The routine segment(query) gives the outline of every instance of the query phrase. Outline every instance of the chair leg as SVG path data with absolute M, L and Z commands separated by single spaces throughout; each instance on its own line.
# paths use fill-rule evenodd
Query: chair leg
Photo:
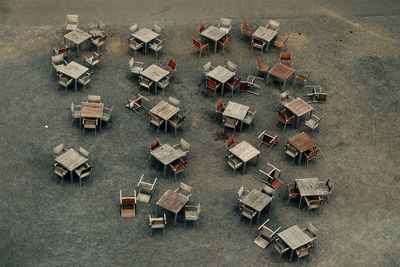
M 81 180 L 83 179 L 79 178 L 80 188 L 82 185 L 81 181 L 83 181 Z

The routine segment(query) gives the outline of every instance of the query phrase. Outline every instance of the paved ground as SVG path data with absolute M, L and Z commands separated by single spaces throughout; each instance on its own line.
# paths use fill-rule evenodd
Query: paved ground
M 258 110 L 254 129 L 246 129 L 236 137 L 256 144 L 258 134 L 264 129 L 279 135 L 280 144 L 270 152 L 262 151 L 259 168 L 263 168 L 269 162 L 281 167 L 286 182 L 303 177 L 330 178 L 335 187 L 330 203 L 323 204 L 320 215 L 299 210 L 294 203 L 287 206 L 284 189 L 280 192 L 269 215 L 263 214 L 262 221 L 270 217 L 272 226 L 287 228 L 295 224 L 304 226 L 310 221 L 320 229 L 319 241 L 309 264 L 319 266 L 397 266 L 399 261 L 399 174 L 399 67 L 400 5 L 395 1 L 337 1 L 328 4 L 323 1 L 279 1 L 275 2 L 251 1 L 235 3 L 231 1 L 201 1 L 188 5 L 186 1 L 171 1 L 163 4 L 149 0 L 145 4 L 126 1 L 93 3 L 77 1 L 61 3 L 42 1 L 1 1 L 0 6 L 0 69 L 1 83 L 0 100 L 1 122 L 0 147 L 0 167 L 2 171 L 0 193 L 0 266 L 163 266 L 168 265 L 235 266 L 288 265 L 286 258 L 279 263 L 272 247 L 263 251 L 252 243 L 258 224 L 248 227 L 246 220 L 238 221 L 236 192 L 242 183 L 246 188 L 261 188 L 256 165 L 250 165 L 246 174 L 233 174 L 224 161 L 225 148 L 223 141 L 214 141 L 215 133 L 222 130 L 219 124 L 212 120 L 214 99 L 201 92 L 201 65 L 210 59 L 214 65 L 225 63 L 229 59 L 239 64 L 239 74 L 244 77 L 255 72 L 255 60 L 246 41 L 240 39 L 239 25 L 242 14 L 259 26 L 268 17 L 280 18 L 282 31 L 290 34 L 288 49 L 294 53 L 296 68 L 312 70 L 312 81 L 321 84 L 329 96 L 327 105 L 315 105 L 316 113 L 324 117 L 320 132 L 314 135 L 324 154 L 308 167 L 293 166 L 283 153 L 282 147 L 288 138 L 304 128 L 280 131 L 274 113 L 280 88 L 262 85 L 259 97 L 248 94 L 235 95 L 235 100 Z M 90 93 L 101 95 L 107 105 L 115 108 L 114 124 L 97 135 L 89 134 L 83 138 L 77 126 L 71 126 L 67 115 L 71 100 L 77 103 L 86 97 L 83 91 L 64 93 L 57 85 L 51 70 L 50 55 L 52 47 L 62 46 L 63 24 L 66 13 L 77 13 L 81 16 L 82 28 L 87 30 L 87 24 L 102 19 L 106 24 L 110 38 L 104 50 L 101 66 L 96 69 Z M 165 62 L 169 56 L 177 59 L 178 69 L 171 94 L 181 99 L 187 125 L 176 139 L 172 133 L 157 135 L 153 129 L 149 130 L 146 121 L 124 107 L 126 101 L 139 91 L 136 83 L 128 79 L 127 64 L 130 57 L 126 44 L 127 29 L 133 21 L 149 26 L 156 20 L 163 28 L 167 46 L 160 59 L 138 53 L 137 59 L 148 64 Z M 201 222 L 198 227 L 184 227 L 181 221 L 176 228 L 168 227 L 165 236 L 148 234 L 146 217 L 153 209 L 155 201 L 168 189 L 176 188 L 179 182 L 161 178 L 162 170 L 148 166 L 147 142 L 156 137 L 171 144 L 183 137 L 192 144 L 188 175 L 182 180 L 194 187 L 193 202 L 201 201 L 203 208 Z M 85 182 L 83 187 L 66 182 L 62 185 L 51 178 L 52 147 L 62 142 L 73 148 L 82 146 L 89 150 L 94 168 L 93 183 Z M 221 14 L 234 18 L 233 42 L 224 55 L 211 53 L 200 60 L 192 52 L 191 42 L 197 22 L 202 19 L 213 24 Z M 118 190 L 131 190 L 142 172 L 148 177 L 160 177 L 156 193 L 150 206 L 139 204 L 137 218 L 124 220 L 119 217 Z M 276 62 L 277 50 L 273 50 L 262 57 L 269 63 Z M 305 89 L 289 86 L 290 93 L 296 96 L 305 95 Z M 150 95 L 152 106 L 165 97 Z

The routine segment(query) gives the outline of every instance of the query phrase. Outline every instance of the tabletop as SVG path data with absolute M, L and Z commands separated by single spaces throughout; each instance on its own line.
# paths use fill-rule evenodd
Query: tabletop
M 133 34 L 134 38 L 138 39 L 143 42 L 146 43 L 148 43 L 159 36 L 157 33 L 147 28 L 142 28 Z
M 70 171 L 73 171 L 80 166 L 84 164 L 88 160 L 87 158 L 83 156 L 78 152 L 73 149 L 69 149 L 64 153 L 56 158 L 55 161 Z
M 229 101 L 223 113 L 223 116 L 225 116 L 236 119 L 242 121 L 243 121 L 249 109 L 249 106 L 246 106 L 235 102 Z
M 296 184 L 298 189 L 299 189 L 300 194 L 302 197 L 307 196 L 319 196 L 323 195 L 323 191 L 321 189 L 319 185 L 319 179 L 317 178 L 304 178 L 302 179 L 295 179 Z
M 311 242 L 313 240 L 298 226 L 296 225 L 283 231 L 279 233 L 278 234 L 279 237 L 293 250 L 297 249 Z
M 230 149 L 229 151 L 237 157 L 244 162 L 248 162 L 250 160 L 254 158 L 260 154 L 260 151 L 258 150 L 246 141 L 243 141 L 238 144 Z
M 183 156 L 184 154 L 178 150 L 172 147 L 171 145 L 167 144 L 163 144 L 162 146 L 156 149 L 151 151 L 151 155 L 161 162 L 163 165 L 167 165 L 173 162 Z
M 302 116 L 312 111 L 313 109 L 313 107 L 302 99 L 303 98 L 298 97 L 285 104 L 285 107 L 297 116 Z
M 294 69 L 280 63 L 279 63 L 275 65 L 269 70 L 269 74 L 280 79 L 284 81 L 288 80 L 294 73 Z
M 271 202 L 272 198 L 268 195 L 264 193 L 263 193 L 259 190 L 254 189 L 242 198 L 242 203 L 245 205 L 259 212 L 260 212 Z
M 271 29 L 267 28 L 263 26 L 261 26 L 253 33 L 253 37 L 259 39 L 263 40 L 267 42 L 273 41 L 271 40 L 277 35 L 277 31 L 275 31 Z
M 61 66 L 59 70 L 60 70 L 61 73 L 66 75 L 74 79 L 78 79 L 80 77 L 89 70 L 88 68 L 84 66 L 73 61 L 71 61 L 71 62 L 64 66 Z
M 168 71 L 154 64 L 153 64 L 141 72 L 139 73 L 142 75 L 151 80 L 155 82 L 158 82 L 168 75 L 169 73 Z
M 302 153 L 316 146 L 316 144 L 314 140 L 307 134 L 303 132 L 301 132 L 294 136 L 289 138 L 288 140 L 288 144 L 292 145 L 294 147 L 301 153 Z
M 79 45 L 90 38 L 91 38 L 91 35 L 88 33 L 80 29 L 75 29 L 75 30 L 68 33 L 64 35 L 64 39 L 65 38 L 74 43 Z
M 176 214 L 188 203 L 189 199 L 188 197 L 180 193 L 169 190 L 164 193 L 164 195 L 155 203 L 159 206 L 172 212 Z
M 214 26 L 211 25 L 202 32 L 201 31 L 201 35 L 205 37 L 214 41 L 217 41 L 224 37 L 227 33 Z
M 231 71 L 226 68 L 221 66 L 218 66 L 214 68 L 214 69 L 207 73 L 207 77 L 208 76 L 218 81 L 219 82 L 224 83 L 231 79 L 231 78 L 235 76 L 235 73 Z
M 155 106 L 149 112 L 159 117 L 164 120 L 168 120 L 172 117 L 179 112 L 179 108 L 174 106 L 170 104 L 166 101 L 162 100 Z
M 83 102 L 81 103 L 80 116 L 83 118 L 94 118 L 101 119 L 103 114 L 104 105 L 103 103 Z

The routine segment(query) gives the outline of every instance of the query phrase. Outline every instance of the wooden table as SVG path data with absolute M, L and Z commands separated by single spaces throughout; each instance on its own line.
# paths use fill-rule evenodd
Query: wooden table
M 317 178 L 305 178 L 301 179 L 295 179 L 295 181 L 296 185 L 299 190 L 301 198 L 300 199 L 299 203 L 299 207 L 300 209 L 301 205 L 303 197 L 310 196 L 321 196 L 323 195 L 323 191 L 321 189 L 319 185 L 319 179 Z
M 158 82 L 160 81 L 169 74 L 169 72 L 161 67 L 154 64 L 153 64 L 141 72 L 140 73 L 140 74 L 149 79 L 155 82 L 155 92 L 156 94 L 157 86 Z
M 300 118 L 301 117 L 308 113 L 310 113 L 310 117 L 312 115 L 313 107 L 302 99 L 303 98 L 298 97 L 285 104 L 284 106 L 294 114 L 297 118 L 296 123 L 296 127 L 298 127 Z
M 240 131 L 242 131 L 243 121 L 249 109 L 249 106 L 246 106 L 235 102 L 229 101 L 223 113 L 223 116 L 233 118 L 239 120 L 241 123 L 240 127 Z
M 156 203 L 156 209 L 158 205 L 159 206 L 175 214 L 174 221 L 174 226 L 176 225 L 177 217 L 178 214 L 180 210 L 184 207 L 185 207 L 189 200 L 190 199 L 186 196 L 180 193 L 175 192 L 170 190 L 167 190 L 164 194 Z M 156 215 L 157 214 L 157 210 L 156 211 Z
M 161 100 L 157 105 L 153 107 L 150 111 L 153 115 L 157 116 L 165 121 L 165 134 L 167 131 L 168 120 L 178 113 L 179 112 L 179 108 L 174 106 L 163 100 Z
M 254 39 L 259 39 L 264 41 L 267 42 L 267 50 L 266 48 L 267 52 L 271 41 L 275 38 L 278 32 L 268 28 L 261 26 L 253 33 L 252 37 L 252 41 Z
M 312 242 L 312 238 L 307 235 L 299 226 L 296 225 L 283 231 L 279 233 L 278 234 L 278 235 L 288 246 L 291 250 L 291 252 L 290 261 L 291 261 L 295 250 L 311 242 Z
M 100 119 L 102 118 L 103 114 L 104 105 L 103 103 L 83 102 L 81 104 L 80 114 L 81 118 Z
M 214 53 L 218 52 L 217 51 L 217 45 L 218 41 L 224 37 L 226 34 L 227 36 L 227 32 L 223 31 L 216 27 L 211 25 L 212 26 L 210 26 L 202 32 L 201 31 L 201 35 L 215 42 L 214 49 Z
M 66 75 L 74 79 L 75 85 L 74 83 L 75 89 L 76 92 L 77 90 L 77 82 L 79 78 L 89 70 L 88 68 L 84 66 L 73 61 L 71 61 L 71 62 L 64 66 L 61 66 L 59 70 L 60 70 L 61 73 Z
M 70 41 L 75 44 L 76 44 L 77 48 L 77 53 L 79 53 L 79 48 L 82 43 L 91 38 L 91 35 L 88 33 L 78 28 L 64 35 L 64 41 L 65 45 L 68 39 Z
M 235 76 L 235 73 L 229 70 L 226 67 L 218 66 L 214 68 L 214 69 L 207 73 L 207 76 L 221 83 L 222 83 L 221 94 L 222 97 L 224 90 L 224 84 L 228 81 Z
M 88 158 L 87 158 L 83 156 L 78 152 L 71 148 L 55 159 L 55 161 L 61 165 L 65 168 L 70 172 L 70 179 L 72 183 L 73 181 L 73 171 L 82 165 L 87 162 Z
M 145 54 L 147 54 L 147 47 L 148 43 L 155 39 L 159 36 L 159 34 L 147 28 L 142 28 L 133 34 L 133 37 L 139 40 L 145 44 Z
M 300 166 L 302 154 L 306 151 L 315 147 L 316 145 L 315 141 L 307 134 L 303 132 L 301 132 L 294 136 L 289 138 L 288 140 L 288 144 L 290 144 L 292 146 L 300 153 L 299 158 L 299 164 Z
M 163 174 L 165 179 L 166 174 L 166 170 L 168 165 L 178 159 L 185 155 L 184 154 L 170 145 L 168 144 L 163 144 L 162 146 L 156 149 L 151 151 L 150 155 L 155 158 L 164 165 L 164 169 Z M 150 166 L 151 164 L 151 158 L 150 160 Z
M 247 162 L 256 157 L 257 157 L 257 166 L 259 159 L 260 151 L 258 150 L 246 141 L 241 142 L 230 149 L 229 150 L 230 154 L 231 153 L 240 159 L 244 163 L 243 170 L 243 174 L 245 171 Z
M 257 211 L 258 213 L 257 221 L 259 220 L 261 212 L 266 208 L 273 198 L 264 193 L 263 193 L 259 190 L 254 189 L 242 198 L 242 204 L 243 204 Z
M 269 77 L 270 75 L 283 81 L 283 89 L 285 88 L 286 82 L 289 78 L 292 78 L 293 80 L 294 74 L 294 69 L 280 63 L 279 63 L 275 65 L 268 71 L 267 79 L 267 83 L 268 85 Z

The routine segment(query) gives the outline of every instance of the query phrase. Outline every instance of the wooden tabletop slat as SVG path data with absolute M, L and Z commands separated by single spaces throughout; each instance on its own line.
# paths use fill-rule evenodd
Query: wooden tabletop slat
M 84 66 L 73 61 L 71 61 L 71 62 L 64 66 L 60 67 L 60 69 L 59 69 L 61 73 L 66 75 L 74 79 L 78 79 L 80 77 L 89 70 L 88 68 Z
M 244 162 L 247 162 L 256 157 L 260 154 L 260 151 L 258 150 L 246 141 L 243 141 L 241 142 L 229 150 L 230 152 Z
M 298 97 L 285 104 L 285 107 L 297 116 L 302 116 L 312 111 L 313 109 L 313 107 L 302 99 L 303 98 Z
M 135 38 L 145 43 L 148 43 L 154 39 L 156 39 L 159 35 L 159 34 L 147 28 L 142 28 L 133 34 L 134 38 Z
M 263 193 L 259 190 L 257 190 L 253 189 L 253 190 L 243 197 L 242 202 L 245 205 L 259 212 L 260 212 L 271 202 L 272 198 L 268 195 Z
M 207 73 L 207 76 L 212 78 L 213 79 L 214 79 L 221 83 L 225 83 L 233 77 L 235 76 L 235 73 L 231 71 L 226 68 L 221 66 L 218 66 L 214 68 L 214 69 Z
M 253 37 L 268 42 L 272 41 L 273 38 L 277 35 L 277 31 L 275 31 L 271 29 L 267 28 L 263 26 L 261 26 L 253 33 Z
M 151 80 L 155 82 L 159 82 L 160 81 L 170 73 L 166 70 L 154 64 L 153 64 L 147 68 L 140 73 L 142 75 Z
M 214 41 L 217 41 L 223 38 L 227 33 L 214 26 L 211 25 L 202 32 L 201 35 L 205 37 Z
M 288 144 L 292 145 L 295 148 L 301 153 L 302 153 L 316 146 L 316 144 L 314 140 L 307 134 L 303 132 L 302 132 L 288 139 Z
M 163 208 L 176 214 L 188 203 L 189 199 L 189 198 L 182 194 L 169 190 L 164 193 L 164 195 L 155 203 L 159 206 Z
M 225 116 L 236 119 L 242 121 L 245 117 L 249 109 L 249 106 L 244 105 L 231 101 L 229 101 L 223 113 L 223 116 Z
M 151 150 L 151 155 L 158 160 L 164 165 L 167 165 L 173 162 L 183 156 L 183 154 L 176 149 L 171 146 L 172 145 L 167 144 L 163 144 L 162 146 L 152 151 Z
M 295 250 L 311 242 L 312 240 L 307 234 L 302 231 L 299 226 L 296 225 L 279 233 L 278 234 L 279 237 L 293 250 Z
M 302 179 L 295 179 L 296 184 L 301 196 L 303 197 L 308 196 L 319 196 L 323 195 L 323 191 L 321 189 L 319 185 L 319 179 L 317 178 L 304 178 Z
M 167 102 L 168 101 L 161 100 L 158 104 L 151 109 L 150 112 L 151 113 L 166 121 L 173 117 L 175 115 L 179 112 L 179 108 L 172 105 Z
M 289 79 L 294 73 L 294 69 L 280 63 L 279 63 L 275 65 L 269 70 L 269 74 L 281 80 L 285 81 Z
M 64 153 L 56 158 L 55 161 L 60 164 L 68 170 L 73 171 L 77 168 L 85 163 L 88 159 L 84 157 L 78 152 L 73 149 L 69 149 Z
M 80 29 L 76 29 L 64 35 L 64 38 L 78 45 L 84 42 L 90 38 L 91 38 L 91 35 L 88 33 Z
M 80 116 L 83 118 L 94 118 L 101 119 L 103 114 L 104 106 L 104 104 L 102 103 L 82 102 L 81 105 Z

